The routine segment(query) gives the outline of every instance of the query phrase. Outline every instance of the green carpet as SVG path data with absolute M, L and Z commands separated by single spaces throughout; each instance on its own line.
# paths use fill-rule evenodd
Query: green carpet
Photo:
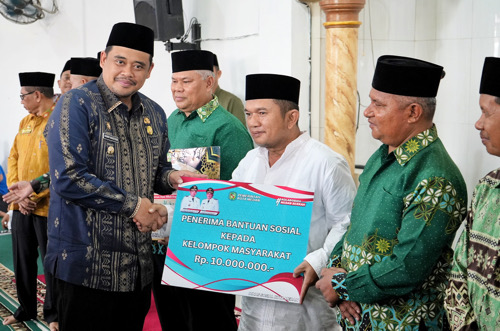
M 0 232 L 0 263 L 9 269 L 14 270 L 13 266 L 12 245 L 12 240 L 10 232 Z M 40 256 L 38 262 L 38 273 L 39 275 L 43 274 L 43 265 Z
M 12 248 L 12 241 L 10 233 L 0 233 L 0 314 L 0 322 L 4 320 L 4 318 L 12 314 L 17 309 L 18 305 L 14 282 Z M 0 330 L 49 330 L 47 326 L 40 320 L 32 320 L 30 321 L 18 323 L 8 326 L 4 326 L 0 324 Z M 38 274 L 43 274 L 43 269 L 40 257 L 39 259 L 38 264 Z M 44 284 L 40 283 L 41 290 L 44 290 Z M 40 304 L 39 311 L 41 316 L 42 305 Z

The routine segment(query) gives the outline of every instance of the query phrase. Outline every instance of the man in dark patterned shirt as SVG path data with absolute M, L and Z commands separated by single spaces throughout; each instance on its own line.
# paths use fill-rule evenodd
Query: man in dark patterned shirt
M 152 204 L 154 192 L 167 195 L 182 181 L 180 177 L 188 172 L 174 172 L 167 158 L 168 142 L 166 115 L 161 107 L 138 91 L 149 77 L 153 66 L 153 30 L 143 26 L 129 23 L 118 23 L 113 28 L 100 62 L 103 71 L 98 80 L 66 93 L 58 103 L 48 123 L 48 141 L 50 158 L 51 194 L 48 228 L 49 243 L 45 266 L 56 278 L 60 330 L 141 330 L 149 307 L 153 275 L 151 255 L 151 232 L 166 223 L 166 207 Z
M 500 324 L 500 208 L 500 167 L 489 173 L 480 180 L 474 190 L 472 201 L 465 220 L 465 228 L 461 235 L 454 252 L 454 259 L 450 276 L 450 282 L 446 291 L 445 305 L 452 330 L 500 330 Z M 475 124 L 475 128 L 480 131 L 480 137 L 488 153 L 495 156 L 500 157 L 500 57 L 486 57 L 484 63 L 481 80 L 479 104 L 481 109 L 481 115 Z

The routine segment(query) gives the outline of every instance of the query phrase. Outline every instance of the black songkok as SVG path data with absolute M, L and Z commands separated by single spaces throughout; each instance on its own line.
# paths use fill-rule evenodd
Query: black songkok
M 206 70 L 213 71 L 214 58 L 214 54 L 209 51 L 201 50 L 189 50 L 183 51 L 175 52 L 171 54 L 172 64 L 172 71 L 173 73 L 185 71 L 196 70 Z
M 500 58 L 492 57 L 486 57 L 483 68 L 480 86 L 480 94 L 486 94 L 498 97 L 500 97 Z
M 97 77 L 99 77 L 102 71 L 98 60 L 94 58 L 89 57 L 87 58 L 71 58 L 71 74 L 78 75 Z
M 62 71 L 61 72 L 61 76 L 63 72 L 71 69 L 71 60 L 67 60 L 65 64 Z
M 46 87 L 53 88 L 55 78 L 55 74 L 51 73 L 39 72 L 24 72 L 19 74 L 20 83 L 21 87 L 31 86 L 34 87 Z
M 110 34 L 106 47 L 111 46 L 120 46 L 144 52 L 154 56 L 154 32 L 148 27 L 132 23 L 122 22 L 114 25 Z
M 271 74 L 251 74 L 246 76 L 246 93 L 245 100 L 262 99 L 267 99 L 286 100 L 298 104 L 300 91 L 300 81 L 293 77 L 283 75 Z
M 214 58 L 213 59 L 213 65 L 220 69 L 217 56 L 216 54 L 213 54 Z
M 389 55 L 384 55 L 378 59 L 372 83 L 372 87 L 377 90 L 386 93 L 405 96 L 422 97 L 436 97 L 440 81 L 444 74 L 443 67 L 435 64 L 412 58 Z

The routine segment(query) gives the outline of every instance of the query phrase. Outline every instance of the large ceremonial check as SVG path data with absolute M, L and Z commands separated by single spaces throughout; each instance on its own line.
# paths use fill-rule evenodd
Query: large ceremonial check
M 281 186 L 192 178 L 184 178 L 184 183 L 179 187 L 162 280 L 163 284 L 290 302 L 299 303 L 303 277 L 293 278 L 293 271 L 303 260 L 306 255 L 314 193 Z

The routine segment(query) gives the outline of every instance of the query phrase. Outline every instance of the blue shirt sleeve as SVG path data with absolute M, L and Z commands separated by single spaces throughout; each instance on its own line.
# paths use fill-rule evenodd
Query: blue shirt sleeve
M 92 159 L 91 150 L 96 147 L 92 145 L 91 136 L 104 133 L 93 131 L 92 121 L 96 119 L 93 114 L 90 99 L 86 103 L 85 96 L 71 90 L 57 104 L 49 121 L 48 137 L 49 159 L 52 186 L 54 191 L 65 200 L 92 209 L 105 211 L 111 213 L 118 213 L 128 217 L 132 214 L 138 200 L 138 195 L 125 191 L 112 182 L 102 180 L 89 169 L 88 162 Z

